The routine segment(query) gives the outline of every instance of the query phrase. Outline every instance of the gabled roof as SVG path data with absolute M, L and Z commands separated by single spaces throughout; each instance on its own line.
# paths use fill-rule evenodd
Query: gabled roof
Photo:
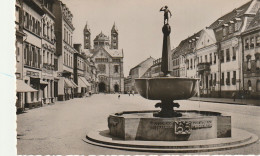
M 106 47 L 102 48 L 104 49 L 113 57 L 123 57 L 123 49 L 110 49 Z
M 251 22 L 250 23 L 246 30 L 246 31 L 249 30 L 259 27 L 260 27 L 260 10 L 259 8 L 255 16 Z
M 218 27 L 223 25 L 224 24 L 233 20 L 236 18 L 238 18 L 245 14 L 249 7 L 253 1 L 254 0 L 252 0 L 248 2 L 238 8 L 233 10 L 230 12 L 219 18 L 209 26 L 209 28 L 214 29 Z

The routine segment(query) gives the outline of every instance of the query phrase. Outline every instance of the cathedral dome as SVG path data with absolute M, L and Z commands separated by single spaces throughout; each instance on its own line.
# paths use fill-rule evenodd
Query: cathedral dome
M 101 32 L 99 35 L 98 34 L 94 40 L 95 41 L 109 41 L 109 40 L 108 36 L 105 35 Z

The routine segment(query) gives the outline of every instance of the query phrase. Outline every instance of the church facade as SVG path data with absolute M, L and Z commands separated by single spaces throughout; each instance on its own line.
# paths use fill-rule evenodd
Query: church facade
M 98 34 L 93 41 L 93 49 L 91 43 L 91 31 L 88 25 L 87 23 L 83 31 L 84 35 L 84 51 L 90 55 L 92 61 L 95 62 L 95 65 L 98 71 L 98 80 L 99 78 L 98 90 L 99 92 L 112 93 L 119 92 L 123 93 L 124 91 L 124 84 L 123 61 L 124 55 L 123 53 L 123 49 L 118 49 L 118 34 L 118 28 L 117 30 L 115 23 L 112 27 L 111 32 L 111 39 L 110 41 L 109 37 L 102 33 Z

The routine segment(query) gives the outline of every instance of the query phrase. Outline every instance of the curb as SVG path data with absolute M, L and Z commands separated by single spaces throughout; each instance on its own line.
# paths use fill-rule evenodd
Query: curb
M 195 101 L 208 102 L 220 103 L 225 104 L 230 104 L 243 105 L 247 105 L 249 104 L 241 103 L 230 102 L 218 101 L 206 100 L 202 100 L 190 99 L 186 99 L 190 101 Z

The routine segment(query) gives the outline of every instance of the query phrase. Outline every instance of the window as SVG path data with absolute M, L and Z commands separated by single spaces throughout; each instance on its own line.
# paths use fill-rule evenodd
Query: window
M 64 27 L 64 41 L 66 41 L 66 29 Z
M 16 47 L 16 61 L 19 62 L 20 60 L 20 51 L 19 47 Z
M 233 71 L 233 72 L 232 85 L 236 85 L 236 71 Z
M 248 55 L 246 56 L 247 60 L 247 71 L 250 71 L 251 69 L 251 55 Z
M 232 59 L 233 61 L 236 60 L 236 52 L 235 47 L 232 47 L 232 50 L 233 54 Z
M 248 80 L 248 90 L 251 91 L 252 89 L 252 87 L 251 80 Z
M 205 62 L 208 62 L 207 55 L 205 55 Z
M 249 40 L 251 41 L 250 44 L 250 49 L 253 49 L 255 44 L 255 38 L 253 37 Z
M 216 86 L 217 74 L 215 72 L 214 77 L 213 86 Z
M 225 37 L 227 34 L 227 28 L 225 26 L 223 29 L 223 36 Z
M 189 59 L 185 60 L 187 61 L 187 69 L 189 69 Z
M 256 39 L 256 46 L 259 47 L 260 45 L 260 36 L 257 36 Z
M 19 7 L 16 7 L 15 18 L 16 16 L 16 22 L 19 23 L 19 10 L 20 12 Z
M 224 73 L 222 73 L 221 77 L 222 75 L 221 80 L 221 85 L 224 85 Z
M 229 29 L 229 34 L 233 33 L 233 24 L 230 24 Z
M 95 62 L 108 62 L 108 58 L 95 58 Z
M 221 52 L 221 57 L 220 55 L 221 59 L 221 63 L 225 62 L 224 61 L 224 50 L 221 50 L 220 54 Z
M 210 64 L 212 64 L 212 54 L 210 54 Z
M 249 39 L 245 39 L 245 49 L 248 50 L 249 48 Z
M 226 49 L 226 62 L 229 62 L 230 60 L 230 53 L 229 49 Z
M 106 72 L 106 68 L 105 64 L 98 64 L 98 68 L 100 73 L 105 73 Z
M 120 62 L 120 59 L 114 59 L 111 61 L 116 62 Z
M 200 56 L 200 63 L 202 63 L 202 56 Z
M 58 59 L 54 59 L 54 70 L 57 71 L 58 71 Z
M 215 52 L 214 54 L 214 64 L 216 64 L 216 60 L 217 60 L 216 56 L 217 56 Z
M 260 54 L 258 53 L 256 54 L 255 54 L 256 68 L 256 70 L 260 70 Z
M 230 85 L 230 72 L 227 72 L 226 85 Z
M 190 63 L 190 69 L 194 68 L 193 67 L 193 60 L 191 58 Z
M 119 69 L 119 67 L 120 66 L 116 65 L 114 67 L 114 73 L 118 73 Z
M 256 85 L 256 91 L 259 92 L 260 92 L 260 80 L 257 80 Z

